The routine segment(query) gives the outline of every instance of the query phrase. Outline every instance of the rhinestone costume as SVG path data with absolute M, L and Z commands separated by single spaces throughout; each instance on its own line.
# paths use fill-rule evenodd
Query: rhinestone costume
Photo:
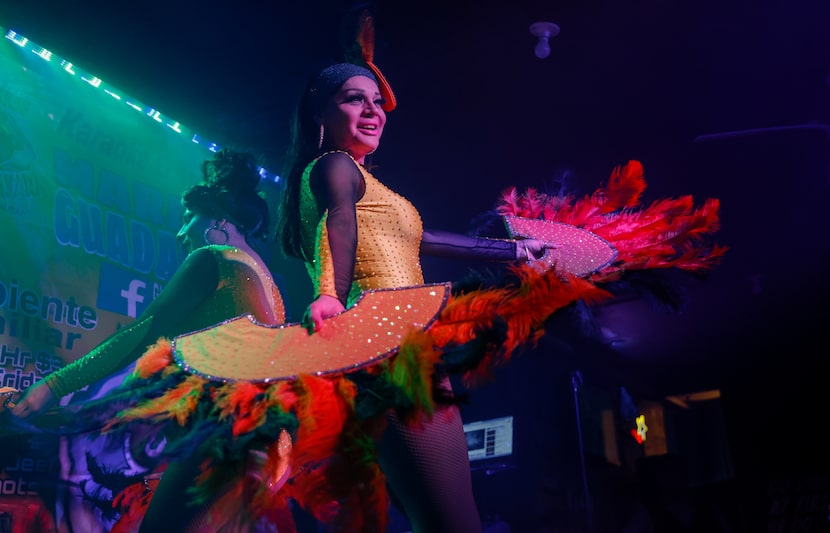
M 424 280 L 420 265 L 419 250 L 423 228 L 419 213 L 409 201 L 384 185 L 362 166 L 355 163 L 361 174 L 365 184 L 365 192 L 355 205 L 357 219 L 358 237 L 354 261 L 354 273 L 352 286 L 349 293 L 348 302 L 353 302 L 363 290 L 382 288 L 411 286 L 423 284 Z M 316 295 L 325 294 L 338 297 L 334 284 L 335 267 L 331 255 L 330 239 L 326 226 L 328 214 L 320 209 L 308 179 L 319 158 L 307 166 L 302 176 L 301 189 L 300 212 L 303 223 L 303 243 L 307 258 L 312 256 L 314 261 L 306 264 L 311 279 L 315 281 Z
M 255 261 L 250 255 L 235 247 L 212 245 L 196 251 L 201 255 L 208 253 L 214 258 L 218 267 L 219 277 L 215 291 L 191 311 L 183 315 L 168 306 L 161 321 L 153 312 L 152 305 L 140 320 L 110 337 L 86 355 L 46 377 L 45 381 L 58 399 L 66 395 L 122 369 L 137 359 L 145 349 L 162 336 L 170 338 L 176 335 L 204 328 L 236 316 L 250 314 L 263 323 L 274 324 L 284 322 L 285 312 L 282 298 L 267 269 Z M 186 261 L 164 290 L 170 294 L 176 292 L 176 285 L 187 283 L 183 278 L 188 275 Z M 175 322 L 165 320 L 169 315 Z
M 490 368 L 508 362 L 518 348 L 540 338 L 551 315 L 578 301 L 593 303 L 612 297 L 596 282 L 617 278 L 628 269 L 675 268 L 707 269 L 725 250 L 705 248 L 698 237 L 717 229 L 717 204 L 707 204 L 700 212 L 674 209 L 672 218 L 645 208 L 646 219 L 637 218 L 633 209 L 640 192 L 641 168 L 631 165 L 601 195 L 576 202 L 566 199 L 554 204 L 561 222 L 592 232 L 619 250 L 619 256 L 600 257 L 594 247 L 583 265 L 583 253 L 573 256 L 584 277 L 522 263 L 508 267 L 514 277 L 494 285 L 461 288 L 453 293 L 435 321 L 403 338 L 394 354 L 355 371 L 309 373 L 273 381 L 259 381 L 254 373 L 239 381 L 217 380 L 213 372 L 192 373 L 175 363 L 170 343 L 161 342 L 139 359 L 134 377 L 120 388 L 140 392 L 149 400 L 120 413 L 118 425 L 136 422 L 173 426 L 180 436 L 179 445 L 189 444 L 193 450 L 208 448 L 217 455 L 205 467 L 194 492 L 209 502 L 214 479 L 229 481 L 231 498 L 213 504 L 212 516 L 226 516 L 239 501 L 248 480 L 230 475 L 251 450 L 264 453 L 255 493 L 243 501 L 247 511 L 276 525 L 279 531 L 295 531 L 291 509 L 295 503 L 337 531 L 384 531 L 388 501 L 386 490 L 388 463 L 381 472 L 373 438 L 387 421 L 386 414 L 392 408 L 403 417 L 389 422 L 400 442 L 399 450 L 408 446 L 439 460 L 432 471 L 459 480 L 467 474 L 453 469 L 436 450 L 447 447 L 457 432 L 450 425 L 461 421 L 439 408 L 440 388 L 433 389 L 433 375 L 448 353 L 464 377 L 486 374 Z M 400 288 L 424 283 L 417 254 L 424 233 L 418 213 L 410 203 L 381 184 L 368 172 L 357 164 L 366 188 L 356 201 L 358 237 L 353 281 L 346 289 L 350 303 L 365 289 Z M 305 228 L 303 241 L 309 269 L 319 293 L 345 299 L 338 286 L 337 267 L 326 225 L 328 214 L 316 204 L 308 179 L 313 163 L 304 177 L 300 207 Z M 224 337 L 262 354 L 262 358 L 275 357 L 254 333 L 232 331 Z M 670 232 L 669 243 L 676 245 L 656 262 L 643 260 L 640 251 L 666 248 L 666 231 L 682 224 L 697 230 L 689 233 Z M 499 210 L 502 215 L 551 219 L 524 207 L 518 193 Z M 206 328 L 198 350 L 216 351 L 216 358 L 235 351 L 208 342 L 218 328 Z M 408 422 L 437 421 L 429 438 L 408 430 Z M 352 345 L 361 337 L 359 325 L 346 327 L 352 334 L 329 350 Z M 398 457 L 392 467 L 403 467 L 395 479 L 406 479 L 415 462 Z M 514 257 L 515 244 L 507 242 L 495 254 Z M 451 514 L 462 508 L 457 498 L 447 498 Z M 323 360 L 320 353 L 307 352 L 289 355 Z M 293 442 L 289 453 L 284 431 L 290 432 Z M 467 461 L 466 446 L 462 439 L 461 459 Z M 611 229 L 626 229 L 625 240 Z M 582 232 L 570 232 L 579 244 Z M 592 261 L 604 264 L 594 273 Z M 129 507 L 129 496 L 120 501 Z

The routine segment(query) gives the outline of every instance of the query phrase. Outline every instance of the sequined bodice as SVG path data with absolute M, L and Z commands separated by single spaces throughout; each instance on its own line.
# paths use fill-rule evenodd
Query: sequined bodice
M 185 333 L 204 329 L 223 321 L 242 315 L 253 315 L 258 321 L 268 324 L 284 323 L 285 315 L 283 301 L 265 265 L 261 265 L 252 257 L 238 248 L 227 246 L 207 246 L 217 262 L 219 279 L 217 287 L 211 295 L 194 307 L 185 306 L 186 312 L 168 308 L 165 312 L 170 320 L 164 320 L 153 314 L 147 314 L 126 328 L 111 336 L 83 357 L 45 377 L 45 381 L 56 397 L 61 397 L 103 378 L 135 361 L 145 348 L 162 336 L 169 338 Z M 176 295 L 182 290 L 168 287 L 164 290 L 173 290 Z M 176 306 L 175 300 L 167 306 Z
M 181 333 L 194 331 L 240 315 L 251 314 L 260 322 L 273 324 L 285 322 L 285 311 L 283 301 L 266 267 L 260 264 L 252 257 L 238 248 L 227 246 L 208 246 L 216 257 L 219 270 L 219 285 L 212 295 L 205 300 L 181 325 Z
M 379 288 L 391 288 L 424 284 L 419 255 L 423 228 L 420 216 L 416 208 L 405 198 L 385 186 L 363 167 L 356 163 L 365 181 L 365 194 L 356 204 L 358 234 L 353 285 L 349 295 L 349 302 L 353 301 L 363 290 Z M 301 201 L 301 216 L 304 222 L 303 233 L 303 245 L 310 257 L 313 246 L 318 246 L 313 255 L 319 258 L 321 246 L 326 247 L 319 239 L 324 233 L 320 227 L 324 220 L 321 216 L 309 184 L 309 178 L 314 162 L 305 169 L 302 180 Z M 314 273 L 314 265 L 307 265 L 315 284 L 319 283 L 320 273 Z

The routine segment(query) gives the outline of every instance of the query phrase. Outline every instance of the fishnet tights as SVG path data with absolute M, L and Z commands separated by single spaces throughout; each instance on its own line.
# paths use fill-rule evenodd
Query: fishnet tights
M 414 533 L 479 533 L 482 526 L 473 493 L 467 446 L 459 411 L 456 406 L 441 406 L 435 413 L 431 421 L 426 421 L 418 428 L 408 427 L 393 415 L 389 415 L 389 425 L 378 444 L 380 455 L 380 464 L 385 474 L 394 499 L 411 523 Z

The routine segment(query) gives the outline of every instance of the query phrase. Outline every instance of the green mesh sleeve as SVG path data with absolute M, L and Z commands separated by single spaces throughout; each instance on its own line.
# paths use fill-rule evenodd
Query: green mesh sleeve
M 44 380 L 56 397 L 60 398 L 98 381 L 123 368 L 136 360 L 143 352 L 147 344 L 147 338 L 152 322 L 152 316 L 148 316 L 114 334 L 84 356 L 77 360 L 45 377 Z

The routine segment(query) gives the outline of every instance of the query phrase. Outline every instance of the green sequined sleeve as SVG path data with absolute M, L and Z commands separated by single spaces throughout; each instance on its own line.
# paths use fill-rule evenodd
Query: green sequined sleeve
M 161 337 L 170 338 L 186 330 L 185 318 L 191 316 L 217 289 L 219 281 L 219 266 L 211 247 L 205 247 L 190 253 L 183 263 L 177 270 L 164 290 L 148 306 L 140 317 L 131 325 L 113 334 L 84 356 L 43 379 L 58 398 L 98 381 L 127 366 L 139 358 L 149 346 Z
M 44 381 L 58 399 L 90 384 L 96 382 L 125 367 L 137 359 L 146 347 L 146 338 L 152 322 L 152 316 L 148 316 L 111 336 L 83 357 L 45 377 Z

